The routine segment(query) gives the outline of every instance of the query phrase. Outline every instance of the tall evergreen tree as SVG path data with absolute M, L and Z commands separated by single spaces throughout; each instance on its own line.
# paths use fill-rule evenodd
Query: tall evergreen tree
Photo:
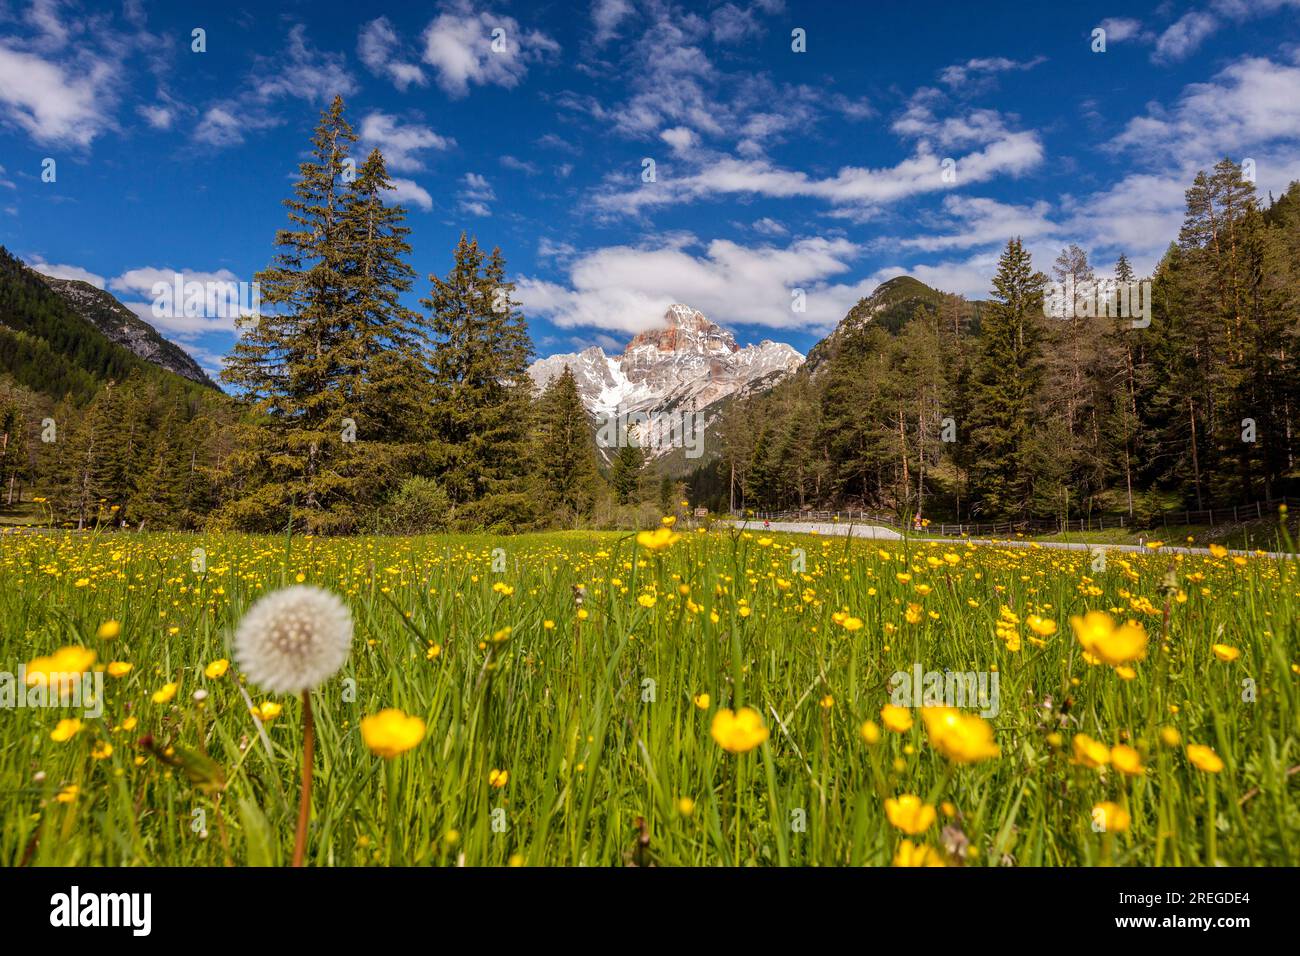
M 644 452 L 631 435 L 627 441 L 619 446 L 615 453 L 610 475 L 610 485 L 618 504 L 627 504 L 637 500 L 640 488 L 641 473 L 644 465 Z
M 343 100 L 336 96 L 316 127 L 310 157 L 301 164 L 293 198 L 286 200 L 291 227 L 276 234 L 280 250 L 270 267 L 257 274 L 264 312 L 245 324 L 222 378 L 252 402 L 253 413 L 241 427 L 240 442 L 230 461 L 233 494 L 223 515 L 239 526 L 265 529 L 281 526 L 286 519 L 309 530 L 344 530 L 356 524 L 357 453 L 348 447 L 348 420 L 356 415 L 360 354 L 349 308 L 358 304 L 356 285 L 357 242 L 349 230 L 356 225 L 356 214 L 349 215 L 346 179 L 351 175 L 348 152 L 356 137 L 345 118 Z
M 986 512 L 992 514 L 1027 515 L 1034 496 L 1035 466 L 1044 447 L 1044 437 L 1040 432 L 1043 367 L 1042 349 L 1044 317 L 1042 307 L 1046 276 L 1034 270 L 1030 256 L 1019 238 L 1010 240 L 1001 256 L 993 285 L 993 300 L 981 316 L 982 347 L 975 389 L 975 411 L 971 439 L 975 447 L 974 492 Z
M 432 466 L 454 504 L 473 506 L 463 510 L 467 521 L 486 527 L 531 521 L 532 502 L 524 489 L 527 468 L 529 410 L 533 391 L 527 368 L 532 349 L 526 323 L 513 297 L 514 285 L 506 279 L 504 260 L 498 248 L 485 256 L 475 240 L 462 235 L 454 254 L 453 267 L 444 278 L 431 274 L 432 291 L 421 303 L 430 311 L 429 326 L 433 337 L 431 390 L 433 443 Z
M 596 466 L 596 454 L 591 424 L 584 407 L 572 370 L 566 366 L 563 372 L 549 384 L 538 401 L 533 477 L 536 499 L 542 503 L 540 512 L 561 524 L 591 513 L 599 480 Z

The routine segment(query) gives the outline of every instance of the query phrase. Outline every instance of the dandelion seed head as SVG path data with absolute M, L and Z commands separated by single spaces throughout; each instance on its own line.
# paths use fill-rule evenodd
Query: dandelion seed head
M 234 639 L 235 656 L 240 668 L 254 684 L 271 693 L 298 693 L 315 688 L 336 673 L 347 659 L 353 635 L 353 625 L 349 609 L 336 594 L 311 586 L 292 586 L 268 594 L 252 605 L 241 620 Z

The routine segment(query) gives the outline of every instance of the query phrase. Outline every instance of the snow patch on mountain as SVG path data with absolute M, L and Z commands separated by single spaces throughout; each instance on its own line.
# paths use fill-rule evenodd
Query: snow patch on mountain
M 587 411 L 600 417 L 639 412 L 666 414 L 670 412 L 697 411 L 703 413 L 706 430 L 717 419 L 722 400 L 770 386 L 795 371 L 804 361 L 804 356 L 787 344 L 765 340 L 756 345 L 739 347 L 732 333 L 707 319 L 700 311 L 683 304 L 674 304 L 666 311 L 662 327 L 636 335 L 621 354 L 612 357 L 597 345 L 575 353 L 558 354 L 536 361 L 528 371 L 539 388 L 543 388 L 568 366 L 572 370 Z M 647 448 L 648 457 L 658 457 L 668 450 Z

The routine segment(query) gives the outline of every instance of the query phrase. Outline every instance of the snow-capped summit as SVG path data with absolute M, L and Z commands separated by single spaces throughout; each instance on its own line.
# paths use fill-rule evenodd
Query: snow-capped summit
M 702 411 L 706 429 L 720 415 L 722 400 L 774 385 L 801 365 L 805 358 L 788 344 L 767 341 L 739 348 L 732 333 L 707 319 L 701 312 L 685 304 L 674 304 L 666 311 L 661 327 L 635 335 L 621 354 L 612 358 L 596 345 L 576 353 L 558 354 L 537 361 L 528 370 L 540 389 L 570 366 L 587 410 L 597 416 L 642 412 L 664 414 L 683 411 Z M 648 457 L 657 457 L 668 449 L 646 449 Z

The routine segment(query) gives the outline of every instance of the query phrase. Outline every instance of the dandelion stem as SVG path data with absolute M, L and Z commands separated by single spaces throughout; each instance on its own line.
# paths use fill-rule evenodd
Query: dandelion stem
M 292 867 L 302 867 L 306 848 L 307 832 L 310 814 L 313 763 L 314 753 L 314 725 L 309 692 L 305 691 L 302 696 L 304 717 L 304 733 L 303 778 Z

